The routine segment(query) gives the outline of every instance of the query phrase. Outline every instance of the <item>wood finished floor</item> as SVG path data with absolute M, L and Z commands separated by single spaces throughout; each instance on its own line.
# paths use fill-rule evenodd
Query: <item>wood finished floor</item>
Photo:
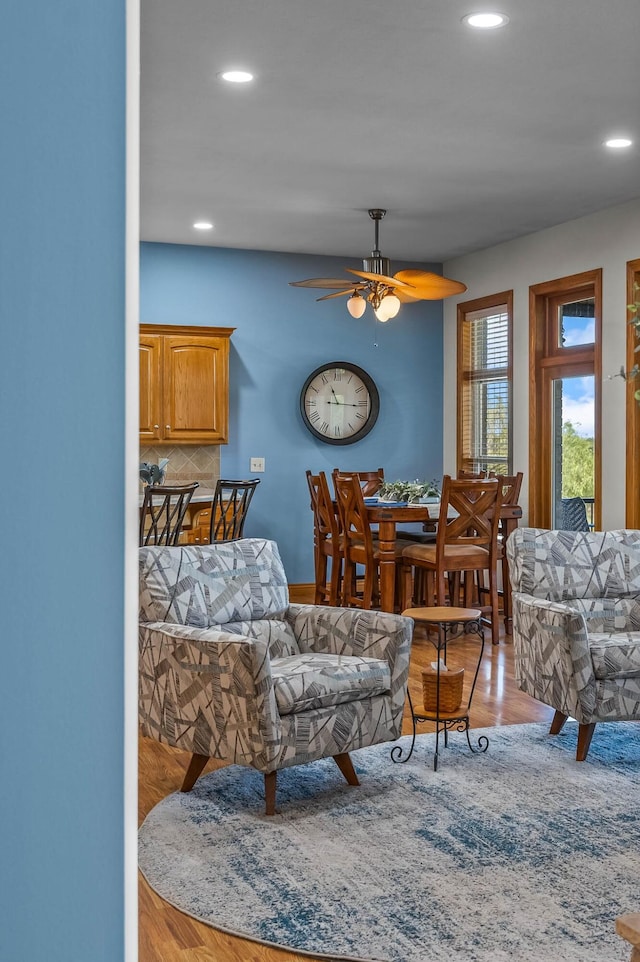
M 140 933 L 140 962 L 309 962 L 310 957 L 275 949 L 227 935 L 194 920 L 173 908 L 157 896 L 140 875 L 139 919 Z M 500 646 L 486 645 L 471 712 L 471 726 L 482 727 L 551 720 L 553 711 L 517 690 L 514 682 L 513 649 L 510 638 L 502 635 Z M 141 736 L 139 762 L 139 816 L 141 822 L 152 807 L 164 797 L 179 788 L 188 762 L 186 754 Z M 434 660 L 434 649 L 423 630 L 417 627 L 413 640 L 409 685 L 414 705 L 420 705 L 422 696 L 421 668 Z M 449 648 L 448 663 L 452 666 L 474 667 L 478 649 L 476 641 L 454 641 Z M 410 733 L 410 723 L 405 712 L 403 732 Z M 419 727 L 420 732 L 433 730 L 433 726 L 426 723 Z M 213 770 L 217 765 L 210 762 L 205 771 Z M 296 601 L 307 600 L 297 596 Z

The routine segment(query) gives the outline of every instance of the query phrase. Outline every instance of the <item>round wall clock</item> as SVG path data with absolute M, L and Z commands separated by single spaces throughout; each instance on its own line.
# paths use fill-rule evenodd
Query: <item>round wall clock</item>
M 346 361 L 334 361 L 322 365 L 312 372 L 305 382 L 300 395 L 300 409 L 304 424 L 314 436 L 325 442 L 333 444 L 348 444 L 358 441 L 368 434 L 376 422 L 379 411 L 379 396 L 374 380 L 361 368 Z

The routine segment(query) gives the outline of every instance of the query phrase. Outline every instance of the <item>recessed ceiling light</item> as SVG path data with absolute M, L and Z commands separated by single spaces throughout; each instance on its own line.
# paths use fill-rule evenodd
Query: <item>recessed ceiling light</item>
M 198 221 L 193 224 L 193 228 L 204 231 L 213 229 L 213 223 L 206 221 Z
M 623 137 L 619 137 L 615 138 L 611 138 L 605 141 L 604 144 L 607 147 L 611 149 L 621 149 L 626 148 L 632 146 L 633 142 L 631 139 Z
M 508 16 L 495 12 L 482 12 L 467 15 L 463 18 L 463 22 L 472 27 L 480 29 L 491 29 L 503 26 L 507 24 L 509 20 Z
M 249 72 L 242 70 L 237 70 L 229 70 L 219 73 L 218 76 L 223 80 L 230 83 L 249 83 L 254 79 L 254 75 Z

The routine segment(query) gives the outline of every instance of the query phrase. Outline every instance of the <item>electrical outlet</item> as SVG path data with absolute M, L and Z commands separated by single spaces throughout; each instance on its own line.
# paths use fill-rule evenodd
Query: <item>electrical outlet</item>
M 258 473 L 265 471 L 265 458 L 261 457 L 255 457 L 250 459 L 250 471 Z

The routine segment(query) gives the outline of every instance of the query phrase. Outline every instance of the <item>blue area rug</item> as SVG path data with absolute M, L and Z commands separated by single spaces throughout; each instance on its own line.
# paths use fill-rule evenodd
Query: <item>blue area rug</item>
M 432 768 L 433 735 L 419 736 L 413 757 L 407 764 L 392 764 L 388 744 L 362 750 L 352 756 L 362 783 L 358 789 L 347 786 L 332 759 L 278 773 L 278 816 L 264 817 L 263 780 L 257 772 L 233 766 L 203 777 L 190 795 L 173 794 L 154 807 L 141 828 L 139 858 L 142 872 L 158 894 L 184 912 L 227 932 L 292 950 L 339 959 L 426 962 L 627 962 L 629 948 L 613 931 L 617 915 L 640 910 L 640 723 L 598 725 L 586 763 L 575 762 L 577 726 L 568 723 L 562 735 L 549 737 L 547 726 L 521 725 L 473 731 L 491 738 L 487 754 L 471 755 L 463 735 L 452 734 L 436 774 Z

